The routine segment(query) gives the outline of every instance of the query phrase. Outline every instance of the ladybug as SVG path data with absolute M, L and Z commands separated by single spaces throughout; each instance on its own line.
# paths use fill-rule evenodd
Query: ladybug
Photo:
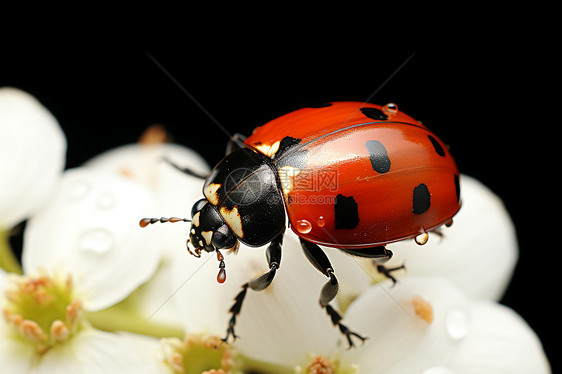
M 347 339 L 351 348 L 354 337 L 364 342 L 364 337 L 342 324 L 342 316 L 329 304 L 339 291 L 334 269 L 320 246 L 335 247 L 351 255 L 374 259 L 378 270 L 394 281 L 391 272 L 404 267 L 389 269 L 382 264 L 393 256 L 384 246 L 389 243 L 414 238 L 419 245 L 425 243 L 429 231 L 451 224 L 461 205 L 460 198 L 459 172 L 451 154 L 441 140 L 420 122 L 400 111 L 395 104 L 380 105 L 358 102 L 334 102 L 292 111 L 257 128 L 248 139 L 236 134 L 228 145 L 226 155 L 205 178 L 203 189 L 204 198 L 193 205 L 188 251 L 199 258 L 202 251 L 216 252 L 219 263 L 218 282 L 223 283 L 227 277 L 221 251 L 237 251 L 240 242 L 251 247 L 267 245 L 268 271 L 243 285 L 230 311 L 231 316 L 224 341 L 237 338 L 234 327 L 248 288 L 259 292 L 270 285 L 280 265 L 283 237 L 286 227 L 290 227 L 300 239 L 303 251 L 314 267 L 329 279 L 321 291 L 320 304 Z M 182 218 L 141 219 L 141 227 L 156 222 L 190 221 Z M 193 171 L 171 164 L 187 174 L 198 176 Z

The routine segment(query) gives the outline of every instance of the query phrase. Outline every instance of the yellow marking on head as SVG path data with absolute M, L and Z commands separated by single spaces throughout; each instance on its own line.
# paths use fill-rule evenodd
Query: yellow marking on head
M 212 204 L 216 206 L 219 202 L 219 198 L 217 192 L 217 191 L 221 186 L 221 184 L 215 183 L 211 183 L 210 185 L 205 188 L 204 194 L 208 201 L 212 203 Z
M 236 205 L 232 210 L 228 210 L 225 206 L 220 208 L 220 213 L 230 228 L 238 237 L 243 238 L 244 234 L 242 228 L 242 223 L 240 214 Z

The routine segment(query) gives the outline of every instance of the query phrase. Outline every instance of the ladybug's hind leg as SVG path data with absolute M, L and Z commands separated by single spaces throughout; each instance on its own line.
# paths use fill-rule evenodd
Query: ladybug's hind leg
M 281 259 L 281 250 L 283 237 L 283 233 L 281 233 L 270 243 L 266 251 L 267 260 L 270 269 L 265 273 L 242 285 L 242 289 L 235 298 L 235 302 L 229 311 L 232 315 L 228 325 L 226 337 L 221 340 L 227 343 L 231 335 L 234 341 L 239 337 L 235 333 L 236 317 L 240 314 L 241 308 L 247 292 L 248 287 L 249 288 L 255 291 L 261 291 L 267 288 L 273 280 L 277 270 L 279 268 Z
M 340 329 L 340 332 L 346 336 L 350 348 L 354 346 L 352 336 L 364 342 L 366 338 L 352 331 L 347 327 L 341 323 L 342 317 L 329 303 L 334 299 L 337 294 L 339 287 L 339 285 L 332 266 L 327 256 L 318 245 L 307 241 L 301 238 L 300 241 L 304 252 L 309 261 L 313 264 L 315 268 L 321 272 L 329 278 L 328 282 L 322 288 L 319 302 L 321 306 L 325 308 L 331 319 L 332 323 Z

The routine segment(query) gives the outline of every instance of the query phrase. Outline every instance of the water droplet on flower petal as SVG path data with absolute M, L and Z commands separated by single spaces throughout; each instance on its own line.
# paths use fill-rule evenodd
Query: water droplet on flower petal
M 468 315 L 466 311 L 460 308 L 453 308 L 447 313 L 445 323 L 447 332 L 452 339 L 458 340 L 464 338 L 468 334 L 469 326 L 469 319 Z
M 424 370 L 422 374 L 454 374 L 454 371 L 445 367 L 434 367 Z
M 72 184 L 69 189 L 68 194 L 69 199 L 75 201 L 79 200 L 85 196 L 89 192 L 90 188 L 90 184 L 87 182 L 83 180 L 77 180 L 72 183 Z
M 113 236 L 108 230 L 100 228 L 95 229 L 90 229 L 82 233 L 79 237 L 78 242 L 78 246 L 80 250 L 93 253 L 103 254 L 107 253 L 113 246 L 114 240 Z
M 110 209 L 114 207 L 116 202 L 115 196 L 111 193 L 109 192 L 105 192 L 98 197 L 96 201 L 96 204 L 99 208 L 104 209 Z
M 320 216 L 317 221 L 317 225 L 320 227 L 324 227 L 325 223 L 324 217 L 322 216 Z
M 306 234 L 308 233 L 312 230 L 312 226 L 310 222 L 307 220 L 301 219 L 303 220 L 297 220 L 296 223 L 295 227 L 296 231 L 302 234 Z

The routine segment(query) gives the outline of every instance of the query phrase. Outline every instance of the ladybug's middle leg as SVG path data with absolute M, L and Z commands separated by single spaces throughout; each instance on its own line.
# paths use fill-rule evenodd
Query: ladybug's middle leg
M 309 261 L 321 272 L 329 278 L 328 282 L 322 288 L 319 302 L 321 306 L 325 308 L 334 325 L 339 327 L 341 333 L 345 335 L 348 341 L 350 348 L 354 346 L 352 339 L 353 336 L 364 342 L 366 338 L 352 331 L 347 327 L 341 323 L 342 317 L 329 303 L 334 299 L 337 294 L 339 286 L 331 264 L 327 256 L 318 245 L 307 241 L 301 238 L 300 241 L 304 252 Z
M 242 285 L 242 289 L 239 294 L 235 297 L 235 302 L 229 311 L 232 315 L 228 325 L 226 337 L 221 340 L 227 342 L 231 335 L 234 341 L 238 337 L 235 333 L 234 329 L 236 322 L 236 318 L 239 314 L 248 289 L 249 288 L 255 291 L 261 291 L 267 288 L 273 280 L 277 270 L 280 266 L 281 256 L 281 250 L 283 238 L 283 233 L 281 233 L 270 243 L 266 251 L 266 255 L 269 267 L 269 270 L 265 273 Z

